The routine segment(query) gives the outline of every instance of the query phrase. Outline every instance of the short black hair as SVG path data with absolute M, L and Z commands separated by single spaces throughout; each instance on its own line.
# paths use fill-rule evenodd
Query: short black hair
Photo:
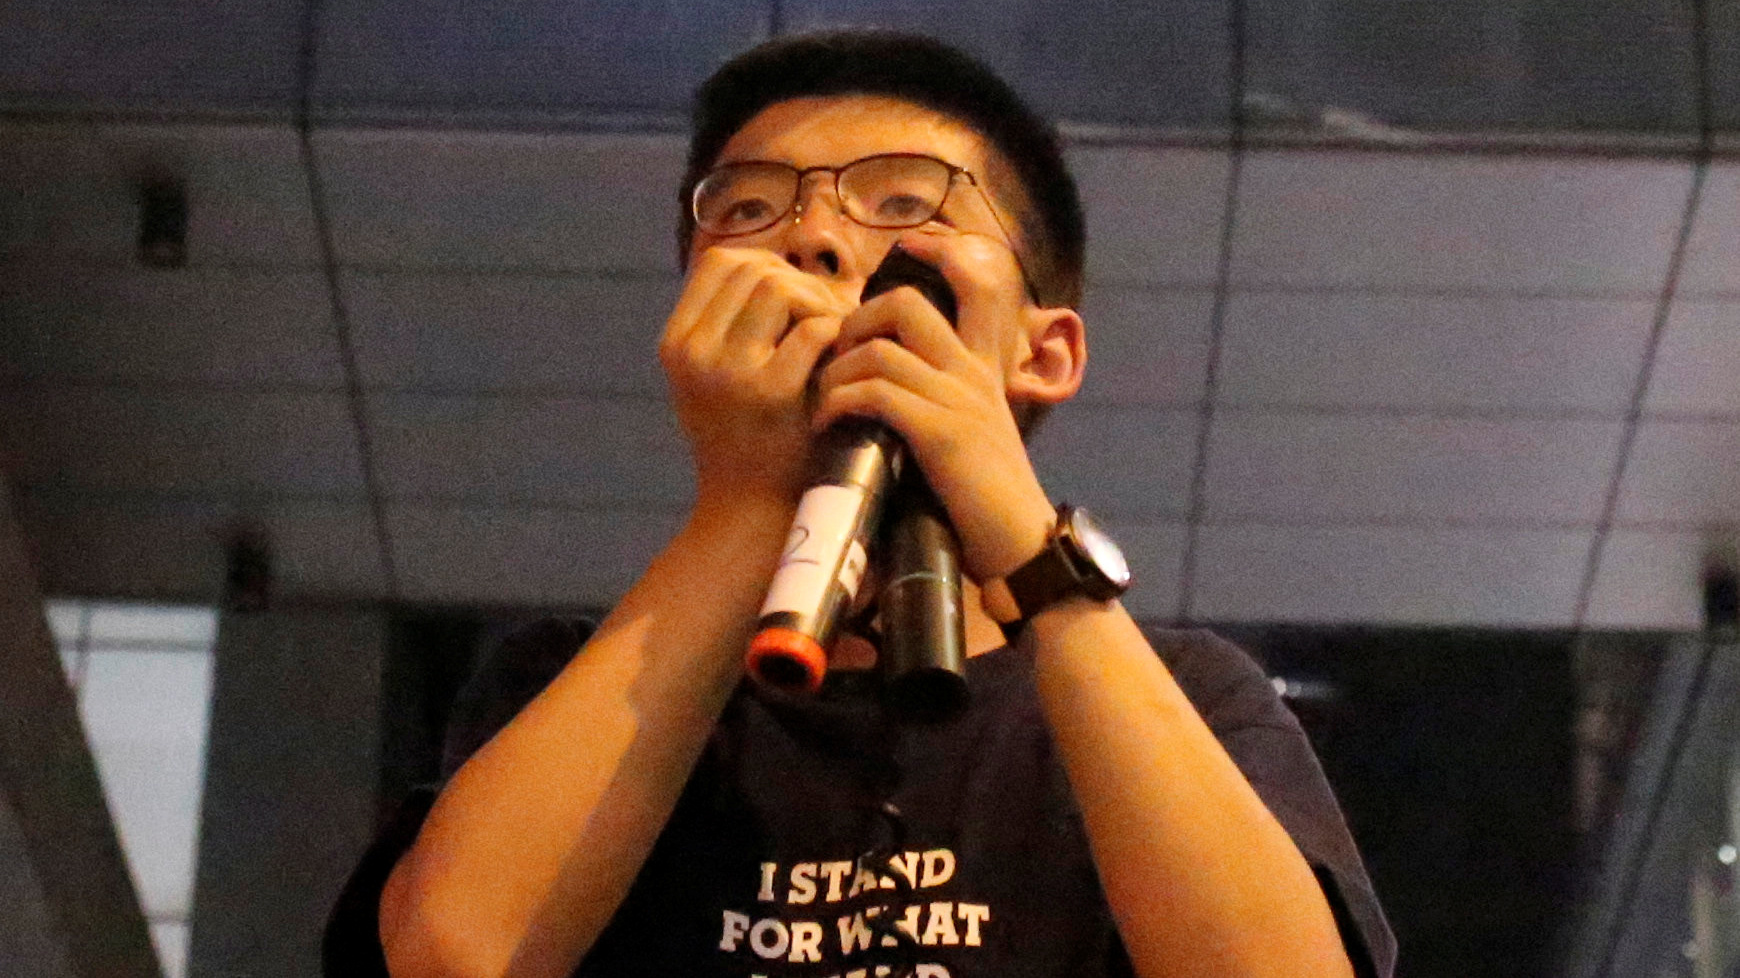
M 765 42 L 726 63 L 699 88 L 694 104 L 687 170 L 680 191 L 679 256 L 685 256 L 695 228 L 688 202 L 695 186 L 713 165 L 731 138 L 760 112 L 775 104 L 800 98 L 845 95 L 883 96 L 921 106 L 965 125 L 989 142 L 1016 178 L 1016 199 L 1005 199 L 1018 216 L 1028 274 L 1043 305 L 1077 307 L 1084 287 L 1085 223 L 1077 187 L 1064 162 L 1058 133 L 988 67 L 956 48 L 929 37 L 881 29 L 851 29 L 784 36 Z

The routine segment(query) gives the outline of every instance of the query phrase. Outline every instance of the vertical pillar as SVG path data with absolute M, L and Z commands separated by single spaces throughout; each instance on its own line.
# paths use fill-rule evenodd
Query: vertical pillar
M 157 978 L 157 962 L 77 714 L 77 708 L 47 626 L 37 580 L 4 483 L 0 480 L 0 841 L 0 974 L 89 978 Z
M 334 897 L 374 832 L 378 786 L 380 675 L 387 630 L 384 611 L 368 608 L 304 608 L 227 614 L 219 624 L 189 971 L 192 978 L 306 978 L 320 973 L 320 933 Z

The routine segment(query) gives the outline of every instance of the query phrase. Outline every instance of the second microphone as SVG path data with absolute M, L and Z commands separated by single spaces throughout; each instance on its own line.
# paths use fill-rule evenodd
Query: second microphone
M 812 692 L 820 688 L 827 666 L 826 651 L 864 583 L 872 546 L 885 546 L 889 552 L 882 566 L 888 579 L 882 616 L 884 630 L 913 630 L 914 635 L 885 634 L 878 659 L 896 708 L 922 719 L 940 719 L 964 706 L 964 621 L 961 612 L 957 541 L 917 470 L 907 472 L 906 446 L 881 422 L 850 417 L 831 426 L 813 445 L 811 486 L 802 497 L 745 662 L 751 676 L 767 685 Z M 956 298 L 940 271 L 896 246 L 865 283 L 863 301 L 903 285 L 917 288 L 953 325 L 957 310 Z M 900 525 L 883 528 L 884 514 L 897 491 L 901 497 L 891 515 Z

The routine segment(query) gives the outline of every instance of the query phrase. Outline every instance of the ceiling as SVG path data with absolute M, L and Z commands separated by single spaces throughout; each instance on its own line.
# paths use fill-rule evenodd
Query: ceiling
M 1034 448 L 1049 490 L 1102 511 L 1129 548 L 1140 584 L 1128 603 L 1151 618 L 1688 628 L 1699 622 L 1698 571 L 1707 543 L 1740 517 L 1740 138 L 1740 0 L 1707 0 L 1704 36 L 1678 1 L 1401 5 L 1373 0 L 1244 0 L 1235 19 L 1223 5 L 800 3 L 350 2 L 151 5 L 20 0 L 0 12 L 0 460 L 49 591 L 98 595 L 211 596 L 222 579 L 222 539 L 243 524 L 269 534 L 283 593 L 475 604 L 583 606 L 613 601 L 680 521 L 693 487 L 652 349 L 678 286 L 671 240 L 686 93 L 715 63 L 771 31 L 849 20 L 926 28 L 975 48 L 1063 120 L 1090 215 L 1089 380 L 1081 398 L 1048 421 Z M 137 181 L 159 171 L 184 178 L 190 205 L 187 267 L 151 270 L 135 262 Z

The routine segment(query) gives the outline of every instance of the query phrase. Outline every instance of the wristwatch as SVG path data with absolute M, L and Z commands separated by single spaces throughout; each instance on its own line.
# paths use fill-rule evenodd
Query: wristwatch
M 1083 596 L 1102 603 L 1117 598 L 1129 588 L 1131 577 L 1122 550 L 1098 525 L 1085 509 L 1065 503 L 1057 508 L 1057 520 L 1042 551 L 1003 579 L 1019 615 L 1013 622 L 999 623 L 1008 641 L 1013 644 L 1033 616 L 1053 604 L 1070 597 Z

